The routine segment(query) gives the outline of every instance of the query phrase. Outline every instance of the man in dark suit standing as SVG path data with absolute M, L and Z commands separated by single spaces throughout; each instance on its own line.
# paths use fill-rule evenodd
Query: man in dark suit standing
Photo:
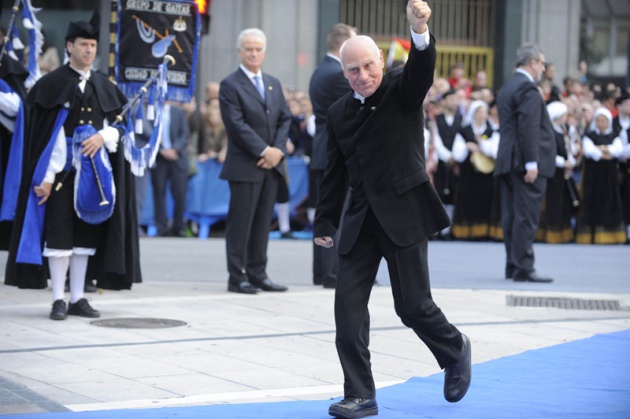
M 552 279 L 538 275 L 534 267 L 534 257 L 533 244 L 538 227 L 543 197 L 546 189 L 547 180 L 555 174 L 555 140 L 554 133 L 544 100 L 536 85 L 545 70 L 545 56 L 536 45 L 524 45 L 517 50 L 516 69 L 500 90 L 497 100 L 500 124 L 500 141 L 494 174 L 499 178 L 500 190 L 502 224 L 506 254 L 505 277 L 517 281 L 540 282 L 552 282 Z
M 352 90 L 344 76 L 339 57 L 339 50 L 342 44 L 351 37 L 356 35 L 356 31 L 353 27 L 339 22 L 329 32 L 327 38 L 328 52 L 314 72 L 311 78 L 309 92 L 315 117 L 316 131 L 313 140 L 313 149 L 310 164 L 310 178 L 309 198 L 312 203 L 316 205 L 319 194 L 319 187 L 327 162 L 326 149 L 328 138 L 326 127 L 326 114 L 330 106 L 339 98 Z M 338 259 L 335 250 L 314 245 L 313 252 L 313 283 L 328 288 L 335 288 L 337 279 Z
M 219 92 L 220 109 L 228 137 L 228 150 L 220 177 L 228 181 L 230 189 L 230 200 L 226 226 L 226 251 L 229 276 L 228 291 L 255 295 L 259 288 L 265 291 L 286 291 L 287 287 L 272 282 L 266 274 L 268 237 L 279 181 L 283 180 L 284 169 L 281 163 L 286 153 L 286 145 L 291 121 L 291 117 L 280 82 L 275 78 L 260 71 L 265 56 L 266 38 L 261 30 L 253 28 L 242 31 L 238 39 L 237 48 L 241 61 L 240 68 L 221 81 Z
M 163 129 L 159 153 L 156 158 L 155 166 L 151 170 L 151 179 L 152 183 L 155 214 L 155 219 L 159 236 L 166 236 L 185 237 L 184 222 L 184 215 L 186 200 L 188 173 L 188 158 L 187 149 L 189 137 L 189 126 L 183 108 L 175 103 L 168 103 L 164 106 Z M 174 210 L 172 226 L 169 231 L 166 207 L 166 187 L 169 180 L 171 193 L 174 201 Z
M 347 183 L 352 189 L 337 248 L 339 255 L 339 269 L 335 300 L 336 345 L 344 374 L 344 400 L 330 405 L 329 414 L 339 418 L 355 418 L 378 414 L 374 382 L 370 367 L 368 302 L 381 259 L 387 260 L 396 312 L 406 326 L 410 327 L 432 352 L 441 367 L 445 369 L 444 397 L 451 402 L 459 401 L 467 392 L 471 377 L 470 340 L 450 323 L 432 299 L 427 264 L 428 237 L 450 224 L 449 219 L 425 170 L 422 103 L 432 83 L 436 57 L 435 40 L 430 36 L 427 23 L 431 10 L 425 1 L 410 0 L 407 6 L 407 16 L 411 26 L 412 47 L 406 64 L 383 75 L 383 53 L 371 38 L 364 36 L 351 37 L 341 48 L 340 56 L 344 73 L 354 91 L 347 94 L 332 105 L 328 113 L 328 163 L 321 185 L 314 234 L 316 244 L 331 248 L 346 193 Z

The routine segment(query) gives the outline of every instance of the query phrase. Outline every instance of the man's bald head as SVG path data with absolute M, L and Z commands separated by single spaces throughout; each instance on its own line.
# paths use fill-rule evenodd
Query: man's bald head
M 376 91 L 382 82 L 384 63 L 383 54 L 374 40 L 367 36 L 359 35 L 348 39 L 342 46 L 340 50 L 340 58 L 345 76 L 354 90 L 363 97 L 369 97 Z

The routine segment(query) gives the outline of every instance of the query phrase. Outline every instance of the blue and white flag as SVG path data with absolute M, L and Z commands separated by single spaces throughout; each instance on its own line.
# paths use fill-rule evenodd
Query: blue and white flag
M 29 45 L 28 66 L 29 76 L 25 83 L 27 89 L 33 86 L 41 76 L 37 58 L 41 54 L 44 41 L 43 35 L 41 31 L 42 23 L 37 19 L 36 14 L 42 9 L 33 7 L 30 0 L 21 0 L 22 4 L 22 21 L 24 28 L 28 31 Z M 10 42 L 7 43 L 6 48 L 8 55 L 19 62 L 16 50 L 24 49 L 24 45 L 20 38 L 17 27 L 14 23 L 13 27 L 8 29 Z

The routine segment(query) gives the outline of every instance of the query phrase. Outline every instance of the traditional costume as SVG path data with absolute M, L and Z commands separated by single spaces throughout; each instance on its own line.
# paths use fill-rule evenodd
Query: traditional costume
M 448 163 L 452 158 L 452 150 L 455 137 L 462 127 L 463 116 L 457 110 L 454 114 L 440 113 L 435 116 L 434 143 L 435 149 L 438 159 L 437 169 L 433 176 L 434 185 L 449 216 L 452 220 L 454 211 L 455 199 L 457 193 L 459 178 L 459 168 L 456 164 Z M 439 234 L 448 238 L 451 234 L 451 225 Z M 451 90 L 442 95 L 441 101 L 451 95 L 456 94 L 456 90 Z
M 124 133 L 123 128 L 112 128 L 112 123 L 127 102 L 126 97 L 103 75 L 94 71 L 83 72 L 65 65 L 41 78 L 27 95 L 26 104 L 30 110 L 26 133 L 23 178 L 4 283 L 22 288 L 46 288 L 47 282 L 46 258 L 49 265 L 53 282 L 53 298 L 56 304 L 61 301 L 52 270 L 66 271 L 70 263 L 71 298 L 68 313 L 82 315 L 79 307 L 72 313 L 73 304 L 77 303 L 75 296 L 82 294 L 86 268 L 89 259 L 88 278 L 96 278 L 98 288 L 119 290 L 131 288 L 132 283 L 141 281 L 134 181 L 129 166 L 124 157 L 124 147 L 118 147 L 118 141 Z M 90 22 L 71 22 L 65 39 L 73 43 L 77 37 L 97 41 L 100 23 L 96 12 Z M 95 216 L 85 216 L 85 210 L 101 204 L 80 203 L 80 198 L 94 195 L 93 191 L 102 189 L 105 195 L 109 190 L 111 199 L 105 210 L 110 214 Z M 97 131 L 104 137 L 105 143 L 91 162 L 80 154 L 80 141 Z M 55 182 L 47 203 L 38 205 L 40 198 L 35 195 L 34 188 L 46 182 Z M 103 183 L 87 185 L 83 175 L 95 176 L 97 172 Z M 73 272 L 82 274 L 83 278 L 73 277 Z
M 0 62 L 0 250 L 8 250 L 12 228 L 21 176 L 24 128 L 24 112 L 23 101 L 26 95 L 25 81 L 30 73 L 17 61 L 5 53 Z
M 623 151 L 621 139 L 615 135 L 612 129 L 613 116 L 605 107 L 600 107 L 594 113 L 591 129 L 583 139 L 584 163 L 582 177 L 582 187 L 583 205 L 581 217 L 579 221 L 576 242 L 583 244 L 613 244 L 624 243 L 626 239 L 622 215 L 618 175 L 618 160 Z M 608 121 L 608 127 L 602 132 L 594 125 L 598 117 L 605 117 Z M 612 158 L 603 158 L 605 148 Z
M 546 192 L 542 207 L 542 211 L 537 234 L 537 239 L 548 243 L 566 243 L 574 240 L 574 233 L 572 223 L 572 217 L 577 204 L 572 196 L 576 190 L 573 180 L 570 176 L 564 176 L 567 171 L 567 161 L 573 168 L 576 163 L 571 154 L 567 152 L 568 139 L 565 140 L 565 126 L 557 124 L 556 120 L 567 113 L 567 106 L 561 102 L 556 101 L 547 105 L 547 109 L 554 128 L 556 143 L 556 174 L 548 180 Z
M 482 156 L 470 152 L 466 143 L 476 143 L 479 147 L 483 156 L 492 158 L 498 145 L 498 136 L 486 120 L 480 127 L 476 124 L 474 115 L 481 108 L 489 109 L 485 102 L 479 100 L 472 102 L 469 106 L 462 130 L 456 137 L 453 147 L 453 155 L 460 168 L 460 176 L 453 221 L 452 233 L 454 238 L 465 240 L 483 240 L 489 238 L 493 197 L 494 183 L 493 170 L 492 166 L 483 166 L 479 160 L 475 161 Z M 490 162 L 483 159 L 483 163 Z

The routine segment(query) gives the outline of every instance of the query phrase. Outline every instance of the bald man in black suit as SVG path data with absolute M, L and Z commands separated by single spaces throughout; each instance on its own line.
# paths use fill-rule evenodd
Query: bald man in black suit
M 441 368 L 445 369 L 444 396 L 448 402 L 458 402 L 467 393 L 471 378 L 471 349 L 469 339 L 450 323 L 432 299 L 427 262 L 429 236 L 448 226 L 450 221 L 425 169 L 422 103 L 432 83 L 436 58 L 435 39 L 430 36 L 427 24 L 431 11 L 427 3 L 419 0 L 409 0 L 406 13 L 412 30 L 412 46 L 406 66 L 383 73 L 384 61 L 382 52 L 371 38 L 364 36 L 351 37 L 341 48 L 342 69 L 353 90 L 333 104 L 328 113 L 328 164 L 322 181 L 314 232 L 315 244 L 331 248 L 345 198 L 347 183 L 351 188 L 350 200 L 337 245 L 339 256 L 339 269 L 335 300 L 336 346 L 344 374 L 344 399 L 331 405 L 328 413 L 338 418 L 358 418 L 378 413 L 368 345 L 369 320 L 368 301 L 382 257 L 387 261 L 396 312 L 403 324 L 411 328 L 432 352 Z

